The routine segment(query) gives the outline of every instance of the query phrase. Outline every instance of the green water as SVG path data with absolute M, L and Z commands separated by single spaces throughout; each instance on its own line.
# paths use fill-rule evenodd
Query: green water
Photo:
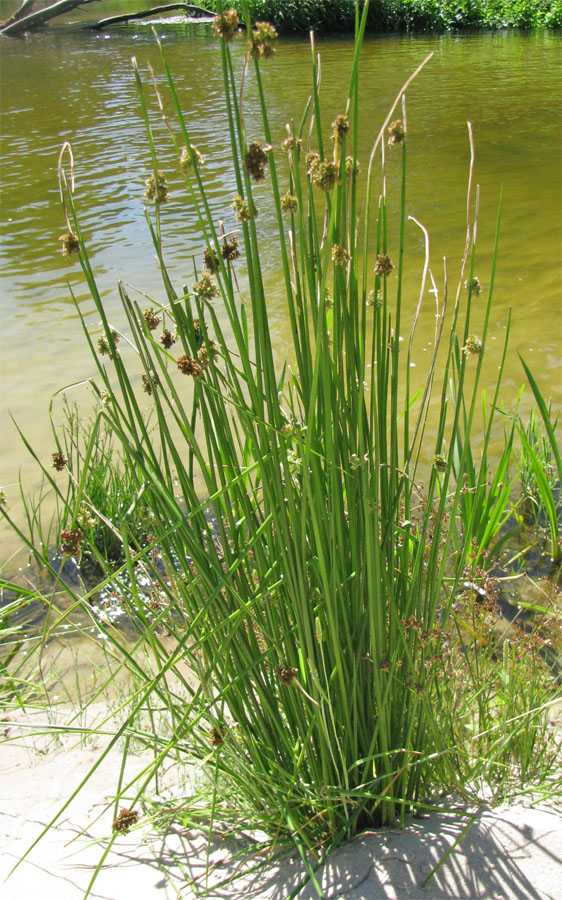
M 97 324 L 77 264 L 62 259 L 58 238 L 66 229 L 58 195 L 57 158 L 63 140 L 71 141 L 75 158 L 76 204 L 109 319 L 121 325 L 116 279 L 136 285 L 158 301 L 164 298 L 144 215 L 143 182 L 151 166 L 132 74 L 131 57 L 134 53 L 143 72 L 150 61 L 162 86 L 160 58 L 147 22 L 99 33 L 67 25 L 51 27 L 22 39 L 2 39 L 1 217 L 2 225 L 2 294 L 0 431 L 1 437 L 0 477 L 12 514 L 18 506 L 17 478 L 20 468 L 30 488 L 37 480 L 10 418 L 11 413 L 47 464 L 54 446 L 47 415 L 50 396 L 59 388 L 94 375 L 69 294 L 70 283 L 93 330 Z M 365 44 L 361 68 L 361 157 L 364 175 L 372 142 L 400 85 L 430 50 L 435 55 L 408 94 L 408 213 L 423 222 L 431 235 L 431 263 L 438 283 L 442 282 L 442 256 L 447 256 L 451 283 L 455 284 L 465 236 L 466 183 L 469 155 L 466 120 L 473 122 L 477 156 L 476 179 L 481 187 L 477 274 L 486 290 L 500 188 L 503 192 L 502 238 L 490 337 L 500 352 L 508 309 L 513 308 L 513 324 L 503 398 L 511 405 L 524 378 L 517 351 L 530 363 L 545 394 L 560 406 L 561 400 L 561 34 L 537 32 L 442 36 L 370 37 Z M 218 49 L 208 24 L 158 24 L 194 141 L 206 157 L 212 211 L 229 226 L 235 182 L 229 163 Z M 161 150 L 160 167 L 168 173 L 172 196 L 163 211 L 164 255 L 176 287 L 193 280 L 193 256 L 200 266 L 202 242 L 195 218 L 183 191 L 171 145 L 151 96 L 154 130 Z M 299 120 L 310 90 L 310 48 L 306 42 L 284 40 L 264 72 L 275 144 L 281 143 L 289 117 Z M 352 48 L 348 38 L 317 41 L 322 55 L 322 97 L 326 107 L 326 124 L 342 110 Z M 280 358 L 291 352 L 277 259 L 273 249 L 265 264 L 274 333 Z M 421 231 L 409 225 L 407 297 L 415 304 L 424 254 Z M 435 310 L 429 298 L 421 315 L 414 361 L 422 367 L 431 350 Z M 256 97 L 250 83 L 246 95 L 246 125 L 249 140 L 262 138 Z M 265 247 L 276 226 L 263 187 L 259 223 Z M 388 181 L 391 200 L 398 188 L 399 161 L 388 158 Z M 73 17 L 82 21 L 131 5 L 125 1 Z M 2 562 L 16 545 L 4 530 Z M 490 381 L 497 367 L 492 343 L 486 371 Z M 68 394 L 87 403 L 86 387 Z M 163 98 L 172 114 L 169 96 L 163 85 Z M 521 409 L 532 407 L 528 391 Z M 242 42 L 235 51 L 241 64 Z

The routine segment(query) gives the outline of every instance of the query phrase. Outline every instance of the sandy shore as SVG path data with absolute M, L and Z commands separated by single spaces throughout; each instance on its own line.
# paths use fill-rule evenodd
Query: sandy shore
M 482 811 L 453 853 L 445 861 L 424 890 L 422 882 L 461 835 L 469 820 L 464 815 L 434 814 L 415 820 L 405 831 L 386 829 L 361 835 L 332 855 L 317 876 L 326 898 L 352 900 L 397 900 L 445 898 L 452 900 L 558 900 L 562 895 L 562 808 L 519 806 Z M 8 874 L 98 759 L 103 744 L 76 747 L 76 738 L 64 737 L 59 746 L 46 749 L 45 737 L 21 737 L 15 714 L 0 723 L 4 736 L 15 739 L 1 745 L 2 775 L 0 802 L 2 857 L 0 863 L 0 896 L 6 900 L 78 900 L 83 896 L 105 848 L 115 811 L 110 802 L 116 788 L 122 755 L 113 749 L 53 827 L 8 878 Z M 96 900 L 186 900 L 206 896 L 211 900 L 243 898 L 285 900 L 302 878 L 302 866 L 295 856 L 248 871 L 233 863 L 233 844 L 218 840 L 212 845 L 209 868 L 205 838 L 177 823 L 164 832 L 141 820 L 140 825 L 127 835 L 119 835 L 103 863 L 90 896 Z M 181 782 L 175 769 L 163 773 L 162 787 L 168 797 L 181 796 Z M 145 768 L 147 756 L 129 757 L 126 774 L 129 779 Z M 300 900 L 311 900 L 318 896 L 310 884 L 299 893 Z M 44 721 L 44 714 L 34 714 L 32 722 Z M 208 872 L 208 895 L 202 890 Z

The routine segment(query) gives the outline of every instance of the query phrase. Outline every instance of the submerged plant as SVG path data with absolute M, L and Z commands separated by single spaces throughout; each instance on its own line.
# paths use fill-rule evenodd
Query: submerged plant
M 162 744 L 155 731 L 145 737 L 156 752 L 152 775 L 167 754 L 188 751 L 235 791 L 262 830 L 296 845 L 309 872 L 334 847 L 363 828 L 394 823 L 422 804 L 430 807 L 436 790 L 457 788 L 466 796 L 478 779 L 493 783 L 497 771 L 521 766 L 532 739 L 522 736 L 524 721 L 536 735 L 544 725 L 549 675 L 538 669 L 525 711 L 494 718 L 472 701 L 500 678 L 488 640 L 493 603 L 480 618 L 476 586 L 491 591 L 483 556 L 503 523 L 508 450 L 490 479 L 488 454 L 505 353 L 485 420 L 484 445 L 476 459 L 472 437 L 495 280 L 497 234 L 480 338 L 471 334 L 472 292 L 462 288 L 474 278 L 476 228 L 472 170 L 469 177 L 465 247 L 452 304 L 446 277 L 442 296 L 431 273 L 427 233 L 414 219 L 427 241 L 418 302 L 423 302 L 429 277 L 437 306 L 434 353 L 423 383 L 413 386 L 411 359 L 417 313 L 408 328 L 403 307 L 407 147 L 401 140 L 403 174 L 394 265 L 389 254 L 386 178 L 376 175 L 375 161 L 399 104 L 406 133 L 406 89 L 428 60 L 407 80 L 381 126 L 369 160 L 365 195 L 360 197 L 357 179 L 344 177 L 357 161 L 359 59 L 368 6 L 366 2 L 357 29 L 345 114 L 334 122 L 334 160 L 328 164 L 316 150 L 306 157 L 307 176 L 292 158 L 290 194 L 281 193 L 260 64 L 269 52 L 248 52 L 243 75 L 253 66 L 267 150 L 248 143 L 230 46 L 237 21 L 221 11 L 217 22 L 232 161 L 238 193 L 233 203 L 246 269 L 242 288 L 230 263 L 238 254 L 238 239 L 225 240 L 222 217 L 215 221 L 204 183 L 198 179 L 188 195 L 214 270 L 177 292 L 165 268 L 158 229 L 151 228 L 167 294 L 165 340 L 155 338 L 135 299 L 119 284 L 123 313 L 135 361 L 113 352 L 111 373 L 97 354 L 84 317 L 82 322 L 97 368 L 95 391 L 107 397 L 102 413 L 138 486 L 138 498 L 150 512 L 150 541 L 140 542 L 131 532 L 128 513 L 118 522 L 124 557 L 122 571 L 107 573 L 151 655 L 151 668 L 131 702 L 131 721 L 141 708 L 157 704 L 167 711 L 172 736 Z M 256 227 L 253 180 L 261 180 L 266 160 L 277 224 L 279 283 L 284 292 L 292 340 L 290 365 L 275 358 L 271 335 L 272 316 L 264 285 L 263 260 L 272 255 Z M 190 145 L 190 127 L 162 50 L 162 61 L 177 119 L 176 151 Z M 85 250 L 79 259 L 110 349 L 115 341 Z M 158 431 L 150 431 L 138 399 L 139 374 L 149 386 Z M 311 85 L 316 134 L 322 136 L 318 79 L 314 64 Z M 138 677 L 139 671 L 118 633 L 105 633 Z M 430 436 L 427 411 L 433 398 L 438 402 L 437 426 Z M 119 787 L 137 803 L 146 781 Z M 515 671 L 508 653 L 501 669 L 515 687 Z M 287 150 L 301 146 L 307 115 Z M 138 92 L 153 151 L 146 98 Z M 175 364 L 170 354 L 171 334 L 181 344 Z M 78 219 L 70 191 L 67 200 L 78 235 Z M 352 154 L 348 160 L 337 149 L 345 139 Z M 398 336 L 406 328 L 410 333 L 403 350 Z M 228 815 L 217 798 L 213 813 Z M 261 27 L 264 47 L 272 33 Z

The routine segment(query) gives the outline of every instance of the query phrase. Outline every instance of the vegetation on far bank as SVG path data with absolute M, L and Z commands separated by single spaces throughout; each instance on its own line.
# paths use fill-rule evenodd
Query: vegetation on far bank
M 370 4 L 367 21 L 367 30 L 385 32 L 420 30 L 447 30 L 477 28 L 534 27 L 562 27 L 562 0 L 377 0 Z M 252 21 L 264 19 L 272 23 L 280 33 L 303 33 L 312 29 L 318 33 L 353 33 L 355 26 L 355 0 L 247 0 Z M 229 4 L 241 14 L 243 5 L 242 0 L 234 0 Z M 211 6 L 217 9 L 217 0 L 212 0 Z

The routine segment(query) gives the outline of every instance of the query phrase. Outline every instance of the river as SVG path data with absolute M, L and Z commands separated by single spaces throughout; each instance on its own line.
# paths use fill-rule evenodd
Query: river
M 87 321 L 95 330 L 96 322 L 77 263 L 63 259 L 58 238 L 66 229 L 58 194 L 57 159 L 63 141 L 71 141 L 75 158 L 76 202 L 95 274 L 111 320 L 119 317 L 117 278 L 133 284 L 157 299 L 164 298 L 144 215 L 143 182 L 151 167 L 130 58 L 134 54 L 148 86 L 147 64 L 153 65 L 159 83 L 163 83 L 161 64 L 149 21 L 96 32 L 79 26 L 99 14 L 143 6 L 120 0 L 107 10 L 92 9 L 22 38 L 2 38 L 1 128 L 2 322 L 1 332 L 0 477 L 10 513 L 17 516 L 19 471 L 29 489 L 37 485 L 37 474 L 10 419 L 12 415 L 47 465 L 54 447 L 48 416 L 49 397 L 59 388 L 94 375 L 69 291 L 69 284 L 77 294 Z M 524 380 L 518 352 L 529 362 L 545 394 L 558 408 L 562 401 L 561 366 L 561 47 L 561 33 L 539 31 L 531 33 L 494 33 L 367 37 L 361 62 L 361 158 L 365 161 L 384 115 L 402 83 L 429 51 L 435 55 L 408 93 L 409 164 L 408 211 L 428 227 L 436 277 L 445 254 L 454 273 L 464 246 L 466 189 L 469 154 L 466 120 L 473 122 L 476 148 L 476 180 L 481 186 L 478 275 L 486 289 L 500 189 L 503 185 L 503 213 L 496 295 L 490 337 L 501 345 L 509 306 L 513 308 L 513 324 L 503 397 L 511 407 Z M 162 39 L 195 142 L 206 157 L 211 201 L 219 218 L 235 192 L 229 162 L 217 43 L 208 24 L 158 22 L 155 26 Z M 310 47 L 305 40 L 279 40 L 276 56 L 263 68 L 273 133 L 279 144 L 289 117 L 299 120 L 310 90 Z M 170 143 L 151 97 L 155 133 L 161 152 L 161 167 L 170 173 L 171 199 L 162 212 L 166 259 L 177 286 L 193 276 L 193 255 L 201 253 L 201 238 L 181 195 Z M 351 40 L 338 37 L 316 41 L 322 56 L 322 93 L 327 123 L 342 110 L 350 63 Z M 290 354 L 288 326 L 278 285 L 278 262 L 274 254 L 265 262 L 279 357 Z M 423 260 L 419 233 L 412 225 L 407 242 L 411 261 L 407 284 L 413 296 Z M 246 123 L 257 138 L 258 101 L 250 85 L 246 97 Z M 432 334 L 434 308 L 422 315 L 419 354 L 427 351 Z M 1 564 L 18 544 L 3 526 Z M 274 222 L 266 203 L 259 221 L 264 237 L 273 232 Z M 398 166 L 389 165 L 390 192 L 398 183 Z M 87 390 L 74 390 L 71 396 L 87 404 Z M 533 404 L 528 390 L 520 407 L 527 412 Z M 243 54 L 242 40 L 234 48 L 239 65 Z M 489 373 L 496 368 L 492 349 Z

